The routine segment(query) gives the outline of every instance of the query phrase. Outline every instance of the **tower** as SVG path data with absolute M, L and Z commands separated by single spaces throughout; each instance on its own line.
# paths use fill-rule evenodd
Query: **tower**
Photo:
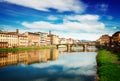
M 19 34 L 19 29 L 16 29 L 16 34 Z
M 51 30 L 49 30 L 49 35 L 51 35 Z

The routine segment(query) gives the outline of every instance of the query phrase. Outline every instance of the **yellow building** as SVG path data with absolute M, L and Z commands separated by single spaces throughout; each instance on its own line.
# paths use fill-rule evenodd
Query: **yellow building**
M 59 38 L 59 44 L 67 44 L 67 39 L 65 38 Z
M 24 35 L 26 35 L 28 38 L 28 46 L 39 46 L 40 45 L 39 40 L 40 42 L 40 38 L 39 34 L 30 32 L 25 32 Z
M 97 41 L 99 44 L 104 46 L 105 45 L 109 45 L 110 41 L 110 36 L 105 34 L 106 35 L 102 35 Z
M 120 31 L 117 32 L 112 35 L 112 44 L 116 46 L 120 46 Z
M 0 32 L 0 48 L 6 48 L 8 45 L 7 37 L 7 33 L 3 32 Z
M 51 45 L 54 45 L 59 44 L 59 36 L 51 34 L 49 34 L 48 37 L 50 37 L 50 41 Z
M 18 45 L 18 35 L 16 33 L 10 32 L 9 32 L 7 36 L 8 47 L 17 47 Z
M 18 35 L 18 46 L 21 47 L 27 47 L 28 45 L 28 37 L 24 35 L 20 34 L 22 35 Z
M 17 47 L 18 45 L 18 35 L 14 32 L 0 32 L 0 47 Z
M 38 32 L 35 33 L 38 34 L 39 34 L 39 40 L 40 38 L 39 43 L 42 47 L 43 46 L 49 45 L 49 39 L 47 35 L 48 35 L 48 33 Z
M 74 40 L 70 38 L 68 39 L 67 40 L 67 44 L 73 44 L 74 42 Z

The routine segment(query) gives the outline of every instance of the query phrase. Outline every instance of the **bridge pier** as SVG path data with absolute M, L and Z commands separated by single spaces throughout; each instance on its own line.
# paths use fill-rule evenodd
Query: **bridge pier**
M 67 44 L 67 52 L 70 52 L 72 47 L 70 44 Z
M 85 44 L 83 46 L 83 51 L 85 52 L 86 51 L 88 46 Z
M 56 49 L 60 48 L 59 47 L 59 45 L 56 45 Z

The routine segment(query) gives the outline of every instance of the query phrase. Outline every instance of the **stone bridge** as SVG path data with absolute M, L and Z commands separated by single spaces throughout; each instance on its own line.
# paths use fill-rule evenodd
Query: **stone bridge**
M 67 47 L 67 50 L 71 50 L 73 46 L 82 46 L 84 51 L 86 48 L 87 50 L 88 46 L 96 46 L 96 45 L 95 41 L 94 43 L 88 42 L 86 43 L 82 43 L 70 44 L 56 44 L 56 47 L 58 50 L 59 46 L 64 45 Z

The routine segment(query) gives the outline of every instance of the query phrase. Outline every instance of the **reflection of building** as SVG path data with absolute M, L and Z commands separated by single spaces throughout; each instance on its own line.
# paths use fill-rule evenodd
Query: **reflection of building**
M 39 62 L 39 55 L 37 51 L 35 50 L 28 52 L 28 61 L 27 59 L 28 64 L 30 64 L 35 62 Z
M 46 49 L 46 51 L 44 50 L 40 50 L 39 53 L 39 61 L 42 62 L 47 62 L 47 61 L 49 57 L 49 49 Z
M 48 60 L 56 60 L 58 57 L 58 52 L 59 54 L 58 50 L 54 49 L 50 50 L 50 59 Z
M 16 65 L 18 60 L 18 56 L 17 53 L 8 53 L 7 60 L 6 58 L 6 62 L 9 66 L 9 64 L 11 65 L 13 65 L 11 64 Z
M 120 31 L 117 32 L 112 35 L 112 44 L 115 46 L 120 46 Z
M 58 57 L 58 50 L 54 49 L 50 50 L 51 49 L 46 49 L 44 50 L 36 50 L 25 52 L 20 52 L 8 53 L 4 53 L 0 54 L 0 67 L 3 67 L 9 65 L 18 65 L 20 63 L 24 63 L 25 65 L 33 63 L 47 62 L 49 60 L 56 60 Z
M 24 64 L 28 64 L 26 63 L 28 59 L 28 55 L 27 52 L 19 52 L 18 54 L 17 52 L 18 58 L 18 62 L 23 62 Z
M 40 42 L 39 44 L 40 39 L 39 34 L 30 32 L 26 32 L 24 33 L 28 38 L 28 46 L 39 46 Z
M 0 54 L 1 55 L 3 56 L 0 56 L 0 67 L 2 67 L 6 66 L 6 62 L 7 58 L 6 59 L 6 54 Z

